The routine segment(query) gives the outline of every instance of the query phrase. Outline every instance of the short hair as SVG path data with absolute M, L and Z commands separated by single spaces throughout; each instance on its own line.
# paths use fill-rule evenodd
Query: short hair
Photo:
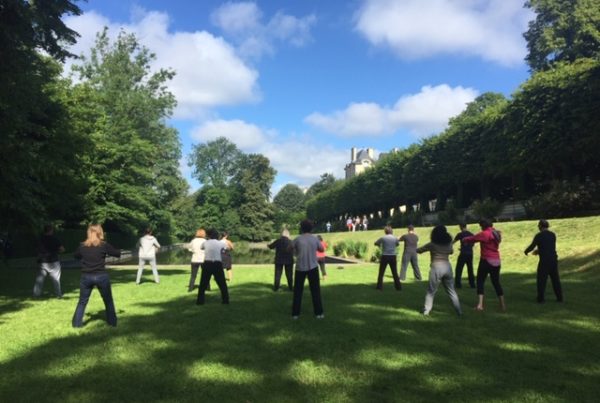
M 219 234 L 217 230 L 213 228 L 206 230 L 207 239 L 215 239 L 215 240 L 219 238 Z
M 300 222 L 300 232 L 303 233 L 309 233 L 311 232 L 313 228 L 313 224 L 310 220 L 306 219 Z
M 479 224 L 482 228 L 483 229 L 485 229 L 490 227 L 494 224 L 493 223 L 490 219 L 485 218 L 481 218 L 483 219 L 480 219 Z
M 414 230 L 414 225 L 410 224 L 409 224 L 407 228 L 409 229 L 407 230 Z
M 548 221 L 544 219 L 540 219 L 538 223 L 538 227 L 545 229 L 549 228 L 550 225 Z
M 388 225 L 384 227 L 384 233 L 387 234 L 392 234 L 393 232 L 393 228 L 390 226 Z
M 452 238 L 444 225 L 437 225 L 432 229 L 431 234 L 431 242 L 435 244 L 442 245 L 448 244 L 452 242 Z
M 196 231 L 195 236 L 195 237 L 200 238 L 206 238 L 206 231 L 202 228 L 200 228 Z

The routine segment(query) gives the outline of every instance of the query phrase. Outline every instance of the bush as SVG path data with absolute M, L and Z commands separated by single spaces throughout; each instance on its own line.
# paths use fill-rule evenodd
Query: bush
M 382 253 L 381 248 L 376 248 L 372 254 L 369 261 L 377 263 L 380 262 Z
M 346 247 L 346 242 L 344 241 L 342 241 L 338 243 L 333 245 L 333 251 L 335 256 L 343 256 L 345 255 Z
M 583 184 L 574 182 L 562 181 L 554 182 L 550 191 L 533 197 L 525 203 L 525 208 L 529 216 L 537 218 L 552 218 L 572 216 L 576 213 L 597 208 L 594 204 L 594 200 L 600 196 L 600 185 L 587 179 Z
M 355 257 L 359 259 L 365 258 L 367 254 L 368 249 L 368 245 L 366 242 L 356 241 L 358 242 L 350 241 L 341 241 L 333 246 L 333 251 L 335 256 L 348 257 Z
M 359 259 L 363 259 L 365 258 L 367 254 L 368 246 L 366 242 L 359 241 L 354 244 L 354 250 L 355 252 L 354 256 Z
M 502 209 L 502 205 L 499 201 L 489 198 L 485 198 L 483 201 L 475 200 L 470 207 L 473 211 L 476 219 L 486 218 L 493 219 L 498 216 Z
M 454 205 L 453 201 L 448 201 L 445 210 L 439 212 L 438 217 L 439 223 L 444 225 L 455 224 L 458 222 L 459 211 Z

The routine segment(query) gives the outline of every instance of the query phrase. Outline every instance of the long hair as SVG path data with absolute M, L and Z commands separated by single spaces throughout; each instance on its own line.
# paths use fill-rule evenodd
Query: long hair
M 87 238 L 83 244 L 89 247 L 96 247 L 100 245 L 104 240 L 104 232 L 101 225 L 97 224 L 93 224 L 88 226 L 87 233 Z
M 446 227 L 443 225 L 437 225 L 432 229 L 431 236 L 431 242 L 435 244 L 442 245 L 450 244 L 452 241 L 452 237 L 447 231 Z

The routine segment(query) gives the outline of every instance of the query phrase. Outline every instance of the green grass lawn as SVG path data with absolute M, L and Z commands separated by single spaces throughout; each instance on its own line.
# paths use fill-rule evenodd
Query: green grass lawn
M 78 297 L 79 270 L 63 270 L 64 300 L 53 299 L 49 282 L 42 300 L 30 299 L 36 269 L 32 267 L 0 269 L 0 402 L 28 401 L 113 401 L 234 401 L 239 402 L 346 401 L 369 402 L 402 401 L 590 401 L 597 401 L 600 390 L 600 363 L 597 352 L 600 341 L 599 294 L 600 266 L 600 217 L 550 221 L 559 238 L 560 267 L 566 303 L 555 303 L 549 283 L 546 304 L 535 304 L 535 275 L 537 257 L 521 255 L 536 231 L 535 222 L 496 224 L 504 233 L 502 278 L 509 312 L 499 313 L 490 282 L 486 284 L 488 302 L 485 313 L 474 313 L 475 292 L 467 287 L 458 291 L 466 315 L 457 318 L 444 291 L 438 292 L 431 317 L 420 316 L 427 282 L 413 282 L 411 271 L 401 293 L 394 290 L 390 274 L 386 275 L 383 293 L 374 289 L 377 271 L 376 264 L 328 265 L 329 277 L 321 286 L 326 319 L 315 320 L 307 286 L 300 320 L 291 321 L 291 293 L 271 291 L 273 271 L 271 265 L 234 266 L 234 281 L 230 284 L 231 306 L 222 306 L 216 286 L 209 292 L 205 306 L 195 306 L 195 294 L 187 293 L 189 267 L 160 267 L 161 285 L 154 285 L 149 268 L 145 273 L 145 283 L 135 286 L 135 267 L 120 267 L 111 271 L 114 298 L 119 319 L 118 328 L 109 328 L 104 321 L 104 308 L 97 290 L 91 296 L 84 329 L 71 329 L 71 319 Z M 327 234 L 330 243 L 346 237 L 374 242 L 382 230 L 350 234 Z M 430 229 L 418 228 L 422 241 L 426 241 Z M 428 256 L 421 256 L 422 272 L 427 273 Z

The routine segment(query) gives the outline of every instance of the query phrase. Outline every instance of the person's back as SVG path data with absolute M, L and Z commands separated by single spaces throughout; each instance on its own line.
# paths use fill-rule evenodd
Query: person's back
M 51 263 L 59 261 L 59 253 L 62 247 L 60 240 L 53 234 L 45 234 L 41 236 L 39 243 L 39 250 L 38 255 L 40 262 L 47 263 Z
M 80 271 L 87 273 L 97 273 L 106 271 L 105 264 L 105 260 L 106 256 L 120 257 L 121 251 L 106 242 L 103 242 L 96 246 L 87 246 L 82 242 L 75 254 L 75 257 L 81 260 L 82 267 Z
M 322 248 L 318 239 L 313 235 L 309 233 L 305 233 L 298 236 L 293 242 L 294 249 L 297 257 L 297 262 L 296 264 L 297 270 L 303 271 L 307 271 L 318 266 L 317 257 L 317 251 Z
M 140 238 L 139 243 L 139 257 L 144 258 L 152 258 L 156 256 L 156 248 L 161 247 L 157 240 L 152 234 L 147 234 Z
M 404 251 L 407 252 L 416 252 L 417 247 L 419 239 L 417 235 L 411 232 L 408 233 L 403 235 L 402 235 L 399 240 L 404 243 Z
M 556 246 L 556 235 L 549 230 L 541 230 L 536 236 L 537 240 L 537 244 L 538 254 L 540 259 L 546 261 L 552 261 L 557 259 Z
M 399 245 L 399 241 L 394 235 L 390 234 L 386 234 L 380 238 L 375 242 L 375 245 L 381 246 L 382 250 L 382 255 L 393 256 L 397 255 L 397 246 Z
M 449 255 L 453 254 L 453 248 L 451 243 L 441 244 L 431 242 L 418 249 L 420 251 L 429 251 L 431 258 L 431 263 L 433 264 L 437 262 L 449 262 Z

